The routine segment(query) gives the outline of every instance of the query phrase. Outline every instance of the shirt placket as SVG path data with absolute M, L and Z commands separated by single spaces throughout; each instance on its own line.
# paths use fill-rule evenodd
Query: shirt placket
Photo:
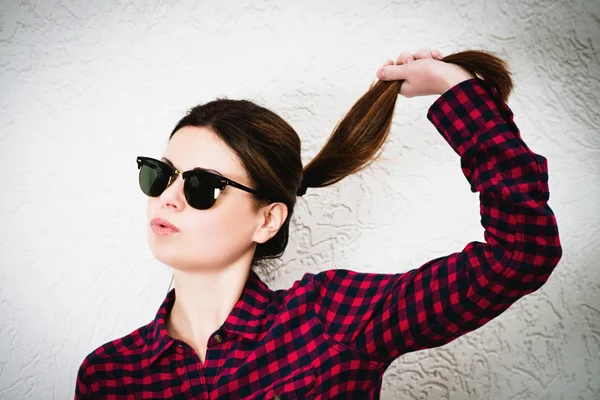
M 223 342 L 223 335 L 216 331 L 209 339 L 203 367 L 199 357 L 193 348 L 182 341 L 176 339 L 176 344 L 175 349 L 180 356 L 179 363 L 184 391 L 186 398 L 193 400 L 210 400 L 207 379 L 205 373 L 205 369 L 211 365 L 211 356 L 214 350 L 213 346 L 217 345 Z

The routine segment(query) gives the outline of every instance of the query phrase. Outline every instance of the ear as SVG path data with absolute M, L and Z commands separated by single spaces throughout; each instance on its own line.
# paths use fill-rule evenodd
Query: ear
M 257 214 L 259 224 L 253 236 L 253 241 L 254 241 L 260 244 L 264 243 L 276 235 L 288 216 L 288 208 L 284 203 L 278 202 L 274 202 L 260 209 Z

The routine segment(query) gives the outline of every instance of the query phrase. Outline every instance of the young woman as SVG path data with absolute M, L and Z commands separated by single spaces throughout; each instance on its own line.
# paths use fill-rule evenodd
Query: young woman
M 84 359 L 77 376 L 75 399 L 175 398 L 184 399 L 378 399 L 384 371 L 396 358 L 408 352 L 441 346 L 481 326 L 502 313 L 523 296 L 543 286 L 562 256 L 556 219 L 549 205 L 547 159 L 531 151 L 522 139 L 506 101 L 513 85 L 504 61 L 485 51 L 467 51 L 443 57 L 438 50 L 406 52 L 377 71 L 378 80 L 337 126 L 323 149 L 307 166 L 302 167 L 300 138 L 290 125 L 274 113 L 249 101 L 220 99 L 194 107 L 174 127 L 162 158 L 137 157 L 141 190 L 148 196 L 148 242 L 155 258 L 174 268 L 174 285 L 151 322 L 125 336 L 100 346 Z M 479 192 L 481 218 L 486 243 L 470 242 L 462 250 L 430 261 L 416 269 L 396 274 L 361 273 L 344 268 L 306 274 L 288 289 L 273 291 L 254 272 L 262 260 L 280 256 L 287 246 L 289 225 L 297 198 L 308 189 L 330 185 L 374 162 L 389 132 L 398 94 L 408 97 L 439 94 L 426 115 L 460 158 L 461 168 L 473 192 Z

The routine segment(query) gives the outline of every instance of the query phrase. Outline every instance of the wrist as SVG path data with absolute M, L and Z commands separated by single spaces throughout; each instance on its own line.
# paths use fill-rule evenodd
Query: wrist
M 476 77 L 477 76 L 469 72 L 465 69 L 461 67 L 454 65 L 458 68 L 456 70 L 442 76 L 442 84 L 439 93 L 441 95 L 454 86 L 462 82 Z

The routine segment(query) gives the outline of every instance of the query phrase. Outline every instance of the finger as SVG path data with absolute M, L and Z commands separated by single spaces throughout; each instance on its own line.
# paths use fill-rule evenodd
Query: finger
M 403 80 L 407 79 L 408 73 L 410 72 L 410 68 L 413 68 L 413 64 L 409 63 L 409 64 L 389 66 L 381 67 L 377 72 L 377 76 L 380 80 L 384 80 L 388 81 L 393 80 Z
M 430 50 L 425 48 L 420 50 L 415 53 L 415 59 L 421 59 L 428 58 L 433 59 L 433 57 Z
M 410 58 L 413 62 L 414 60 L 413 53 L 411 52 L 405 51 L 400 54 L 396 60 L 396 64 L 398 65 L 402 64 L 406 64 L 408 59 Z
M 442 59 L 443 57 L 441 53 L 438 49 L 433 49 L 435 50 L 431 50 L 433 51 L 431 52 L 435 59 Z
M 389 66 L 393 66 L 394 65 L 394 61 L 390 60 L 387 60 L 383 65 L 376 73 L 376 75 L 379 79 L 383 79 L 380 71 L 384 68 L 383 67 Z

